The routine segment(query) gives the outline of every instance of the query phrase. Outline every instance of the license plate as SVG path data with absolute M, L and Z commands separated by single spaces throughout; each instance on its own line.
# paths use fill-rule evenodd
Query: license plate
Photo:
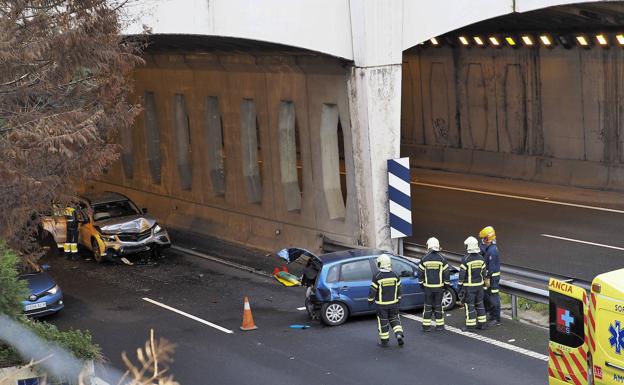
M 47 306 L 45 302 L 39 302 L 41 303 L 29 304 L 31 305 L 26 305 L 24 309 L 27 311 L 39 309 L 44 308 Z

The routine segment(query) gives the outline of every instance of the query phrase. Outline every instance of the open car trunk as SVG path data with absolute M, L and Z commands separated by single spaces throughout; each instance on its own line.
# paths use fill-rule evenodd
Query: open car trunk
M 278 256 L 283 259 L 289 264 L 298 260 L 307 258 L 307 261 L 301 277 L 301 284 L 305 286 L 313 286 L 322 268 L 322 261 L 317 255 L 307 250 L 300 248 L 286 248 L 277 252 Z

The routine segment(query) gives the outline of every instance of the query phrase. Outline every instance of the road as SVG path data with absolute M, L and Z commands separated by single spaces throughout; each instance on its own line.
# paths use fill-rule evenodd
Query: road
M 624 211 L 607 211 L 570 205 L 553 204 L 546 201 L 533 201 L 422 185 L 412 184 L 414 236 L 409 240 L 422 245 L 430 235 L 438 237 L 445 250 L 463 253 L 463 240 L 470 235 L 477 236 L 478 231 L 486 225 L 493 225 L 496 229 L 503 262 L 590 281 L 600 273 L 624 267 L 624 236 L 621 230 L 621 222 L 624 218 Z
M 406 331 L 406 347 L 400 348 L 395 345 L 385 349 L 377 346 L 376 321 L 374 317 L 358 317 L 339 327 L 329 328 L 308 320 L 304 311 L 296 310 L 303 305 L 304 288 L 284 288 L 271 279 L 171 250 L 158 266 L 99 265 L 85 260 L 73 262 L 54 257 L 48 261 L 52 266 L 51 273 L 64 290 L 66 307 L 61 313 L 48 319 L 62 329 L 76 328 L 89 329 L 109 360 L 109 366 L 121 370 L 123 366 L 120 357 L 121 351 L 132 352 L 144 344 L 151 327 L 160 336 L 176 343 L 177 349 L 171 371 L 182 385 L 226 384 L 403 384 L 426 383 L 431 385 L 456 383 L 467 384 L 543 384 L 547 383 L 546 362 L 496 345 L 495 339 L 545 354 L 547 334 L 545 330 L 506 321 L 501 326 L 481 332 L 495 341 L 488 343 L 449 331 L 424 334 L 419 329 L 421 325 L 408 314 L 403 320 Z M 240 332 L 243 296 L 249 296 L 257 331 Z M 147 298 L 188 313 L 233 332 L 228 333 L 143 300 Z M 457 308 L 447 319 L 447 324 L 459 325 L 464 312 Z M 310 324 L 312 328 L 305 330 L 289 329 L 290 324 Z

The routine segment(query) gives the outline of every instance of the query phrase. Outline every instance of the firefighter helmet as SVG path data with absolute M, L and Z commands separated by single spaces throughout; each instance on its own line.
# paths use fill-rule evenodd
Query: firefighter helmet
M 494 241 L 496 238 L 496 234 L 494 228 L 491 226 L 485 226 L 479 233 L 479 238 L 481 238 L 484 242 L 487 238 L 488 241 Z
M 472 236 L 470 236 L 464 241 L 464 245 L 466 246 L 466 251 L 469 253 L 479 253 L 480 251 L 478 240 Z
M 387 254 L 381 254 L 377 259 L 377 266 L 381 269 L 391 270 L 391 259 L 389 255 Z
M 430 250 L 436 251 L 440 251 L 440 244 L 438 239 L 434 237 L 432 237 L 428 239 L 426 243 L 427 251 L 432 251 Z

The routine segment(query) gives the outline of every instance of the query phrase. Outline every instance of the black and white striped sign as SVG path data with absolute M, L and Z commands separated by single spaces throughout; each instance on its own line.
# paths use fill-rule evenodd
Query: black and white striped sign
M 391 159 L 387 161 L 388 171 L 388 183 L 389 209 L 390 213 L 389 216 L 391 232 L 391 238 L 400 238 L 412 235 L 411 197 L 410 186 L 411 179 L 410 177 L 409 158 L 399 158 L 397 159 Z

